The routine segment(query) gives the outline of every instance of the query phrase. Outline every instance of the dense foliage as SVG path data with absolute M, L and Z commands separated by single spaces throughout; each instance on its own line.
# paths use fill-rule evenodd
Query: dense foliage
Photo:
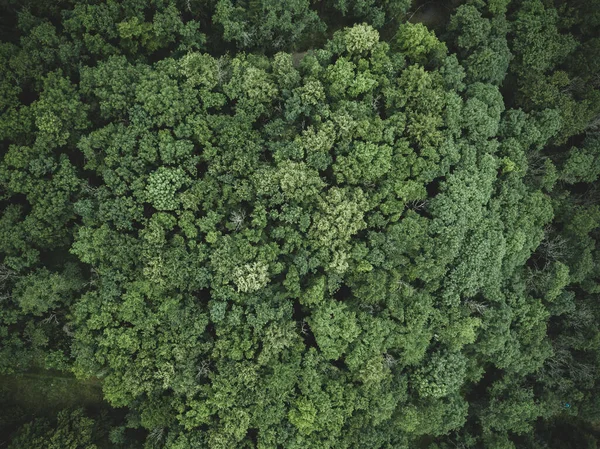
M 307 0 L 65 1 L 59 2 L 3 0 L 0 24 L 0 301 L 0 374 L 15 376 L 35 370 L 61 370 L 82 379 L 100 379 L 106 403 L 123 411 L 66 409 L 55 414 L 1 427 L 9 437 L 0 447 L 19 448 L 324 448 L 596 448 L 600 431 L 600 201 L 600 1 L 474 0 L 455 5 L 447 21 L 435 31 L 408 20 L 424 5 L 404 1 L 330 0 L 317 4 Z

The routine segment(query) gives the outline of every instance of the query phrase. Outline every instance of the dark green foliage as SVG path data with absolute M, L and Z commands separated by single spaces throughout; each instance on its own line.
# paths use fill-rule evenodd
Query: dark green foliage
M 411 0 L 386 0 L 382 1 L 366 0 L 328 0 L 329 6 L 333 8 L 336 12 L 357 22 L 365 21 L 376 28 L 380 28 L 394 20 L 399 22 L 405 18 L 405 15 L 411 6 Z
M 23 426 L 12 440 L 9 449 L 15 449 L 25 447 L 33 449 L 55 449 L 61 449 L 65 448 L 70 449 L 96 449 L 99 447 L 93 442 L 97 440 L 97 436 L 93 435 L 93 421 L 85 417 L 80 409 L 70 413 L 66 411 L 58 413 L 56 427 L 52 428 L 46 421 L 40 420 L 36 420 Z
M 517 97 L 518 103 L 528 109 L 536 109 L 553 108 L 559 110 L 561 117 L 561 129 L 556 138 L 556 143 L 564 144 L 569 137 L 581 133 L 590 127 L 593 119 L 600 111 L 600 93 L 596 79 L 598 75 L 598 66 L 582 66 L 582 60 L 592 61 L 596 59 L 596 46 L 597 33 L 585 28 L 584 24 L 590 19 L 581 15 L 585 9 L 568 10 L 565 5 L 558 9 L 546 6 L 541 0 L 526 0 L 518 2 L 519 6 L 512 18 L 512 32 L 514 36 L 511 48 L 515 58 L 512 71 L 516 77 L 519 90 Z M 579 36 L 575 37 L 573 32 L 578 32 Z M 579 26 L 583 28 L 583 32 L 579 31 Z
M 469 1 L 454 9 L 445 28 L 435 33 L 422 24 L 405 22 L 407 2 L 199 1 L 83 1 L 22 9 L 8 1 L 14 37 L 0 44 L 0 373 L 10 375 L 40 369 L 66 370 L 81 380 L 100 383 L 105 401 L 126 411 L 111 420 L 100 412 L 66 409 L 51 415 L 12 419 L 11 442 L 0 441 L 0 447 L 99 448 L 105 447 L 188 448 L 499 448 L 571 447 L 556 434 L 572 434 L 579 447 L 595 447 L 599 420 L 600 288 L 598 179 L 600 172 L 598 65 L 592 57 L 600 47 L 593 30 L 599 19 L 588 8 L 538 0 Z
M 311 9 L 309 0 L 295 0 L 283 2 L 276 0 L 251 0 L 247 1 L 217 0 L 213 20 L 222 27 L 224 40 L 235 42 L 237 48 L 244 49 L 275 51 L 293 48 L 305 42 L 307 36 L 317 37 L 325 31 L 325 26 L 315 11 Z
M 480 7 L 479 9 L 473 4 L 467 4 L 460 6 L 452 16 L 447 29 L 453 36 L 452 40 L 457 49 L 468 77 L 468 81 L 480 81 L 498 85 L 502 84 L 508 70 L 509 64 L 513 58 L 508 45 L 507 36 L 509 26 L 503 14 L 498 14 L 488 18 L 482 15 L 481 4 L 473 2 Z M 487 6 L 492 10 L 492 4 Z

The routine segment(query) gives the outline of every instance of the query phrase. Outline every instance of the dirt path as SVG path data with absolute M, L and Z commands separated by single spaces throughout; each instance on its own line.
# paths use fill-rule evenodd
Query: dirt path
M 425 3 L 415 9 L 411 16 L 409 15 L 408 21 L 412 23 L 422 23 L 430 28 L 438 26 L 446 21 L 449 17 L 455 5 L 456 1 L 446 2 L 442 2 L 433 0 Z
M 91 380 L 81 381 L 67 374 L 42 372 L 40 373 L 30 373 L 11 376 L 0 376 L 0 396 L 4 404 L 8 403 L 17 404 L 24 408 L 42 411 L 49 408 L 53 409 L 80 405 L 87 406 L 103 403 L 101 386 L 98 380 Z
M 67 374 L 58 372 L 37 372 L 14 375 L 8 375 L 0 376 L 0 435 L 8 435 L 18 426 L 37 417 L 54 417 L 58 411 L 68 408 L 84 407 L 88 409 L 100 409 L 108 406 L 103 400 L 100 382 L 96 379 L 81 381 Z M 4 442 L 0 437 L 0 449 Z

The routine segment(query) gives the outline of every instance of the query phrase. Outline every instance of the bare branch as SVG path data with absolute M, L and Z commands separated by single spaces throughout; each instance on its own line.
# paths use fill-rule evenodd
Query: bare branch
M 463 302 L 471 311 L 480 315 L 484 315 L 483 314 L 488 308 L 488 306 L 482 303 L 472 300 L 467 300 Z
M 5 265 L 4 264 L 0 264 L 0 283 L 3 283 L 12 278 L 18 277 L 18 276 L 15 271 L 9 268 Z
M 386 352 L 386 353 L 383 354 L 384 363 L 386 367 L 390 368 L 390 369 L 397 364 L 397 360 L 390 354 Z
M 204 360 L 197 367 L 197 371 L 196 378 L 197 380 L 202 377 L 207 377 L 211 372 L 210 361 Z
M 42 323 L 48 324 L 52 322 L 55 324 L 59 324 L 56 313 L 51 313 L 48 317 L 41 321 L 44 322 Z
M 241 229 L 244 223 L 246 216 L 245 212 L 241 209 L 232 213 L 230 219 L 231 223 L 235 226 L 235 230 L 238 231 Z

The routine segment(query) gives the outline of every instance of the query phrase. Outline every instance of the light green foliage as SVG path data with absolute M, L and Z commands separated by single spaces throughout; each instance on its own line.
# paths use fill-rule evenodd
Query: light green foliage
M 313 222 L 308 234 L 310 239 L 315 241 L 317 246 L 331 253 L 331 261 L 329 267 L 334 271 L 342 273 L 348 268 L 347 253 L 349 241 L 354 234 L 365 227 L 363 216 L 367 204 L 360 189 L 344 190 L 335 188 L 328 191 L 326 198 L 319 200 L 319 208 L 315 215 Z
M 436 62 L 441 61 L 446 56 L 447 50 L 446 45 L 438 40 L 433 32 L 428 30 L 423 24 L 404 23 L 400 25 L 395 38 L 396 44 L 401 52 L 412 62 L 424 65 L 431 61 Z
M 570 280 L 569 275 L 569 270 L 567 266 L 559 262 L 555 262 L 551 270 L 550 271 L 545 289 L 545 300 L 552 301 L 556 300 L 563 291 L 564 287 L 568 285 Z
M 344 39 L 346 50 L 350 53 L 362 53 L 371 50 L 379 42 L 379 33 L 370 26 L 363 24 L 351 28 L 344 33 Z
M 172 210 L 177 208 L 179 204 L 176 193 L 186 182 L 185 173 L 180 168 L 174 169 L 166 167 L 160 167 L 149 175 L 146 190 L 146 195 L 147 201 L 153 205 L 158 210 Z
M 266 286 L 268 282 L 268 268 L 265 264 L 255 263 L 253 264 L 247 264 L 242 267 L 237 268 L 234 273 L 235 278 L 234 283 L 237 285 L 238 291 L 247 292 L 252 292 L 260 289 Z
M 236 110 L 251 116 L 257 116 L 268 111 L 271 102 L 277 94 L 277 89 L 271 81 L 269 75 L 263 70 L 244 60 L 244 57 L 237 57 L 231 63 L 231 78 L 228 84 L 224 88 L 225 93 L 228 95 L 229 99 L 237 101 Z

